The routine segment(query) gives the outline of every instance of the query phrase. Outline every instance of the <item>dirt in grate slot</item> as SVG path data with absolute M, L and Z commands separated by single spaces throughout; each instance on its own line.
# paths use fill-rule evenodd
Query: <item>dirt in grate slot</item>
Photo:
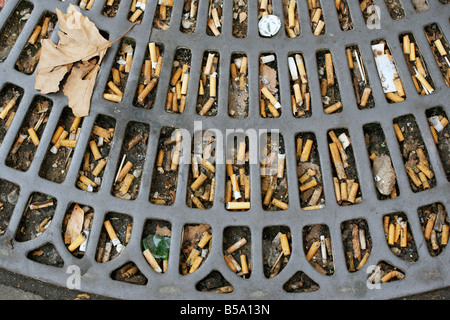
M 272 278 L 278 275 L 286 266 L 289 261 L 291 254 L 292 241 L 291 236 L 290 228 L 286 226 L 270 226 L 263 229 L 263 267 L 265 278 Z
M 179 166 L 180 160 L 183 156 L 182 139 L 182 130 L 170 127 L 162 127 L 158 144 L 158 153 L 156 159 L 152 177 L 152 181 L 150 193 L 150 203 L 161 205 L 172 205 L 175 200 L 177 190 Z
M 26 24 L 33 10 L 34 6 L 31 2 L 25 1 L 21 1 L 16 7 L 8 18 L 0 32 L 0 63 L 6 60 L 8 56 L 20 35 Z
M 432 108 L 426 110 L 426 114 L 432 135 L 435 143 L 448 181 L 450 181 L 450 126 L 448 125 L 449 121 L 446 113 L 441 106 Z
M 15 240 L 19 242 L 23 242 L 31 240 L 37 237 L 47 230 L 51 223 L 56 209 L 57 200 L 51 196 L 43 193 L 35 192 L 30 197 L 16 232 Z
M 91 207 L 76 203 L 71 203 L 66 211 L 66 213 L 62 225 L 62 235 L 64 243 L 69 251 L 74 256 L 81 259 L 84 255 L 86 251 L 88 243 L 94 215 L 94 211 Z
M 450 86 L 450 59 L 449 55 L 450 51 L 450 45 L 448 41 L 442 31 L 440 27 L 437 23 L 432 23 L 424 27 L 424 31 L 430 46 L 433 54 L 444 79 L 447 85 Z
M 40 139 L 45 129 L 49 115 L 51 111 L 53 103 L 51 100 L 43 96 L 38 95 L 34 97 L 23 123 L 16 136 L 15 141 L 5 161 L 6 165 L 20 171 L 27 171 L 29 168 L 33 160 L 38 147 L 40 143 Z M 33 134 L 33 140 L 31 137 Z
M 223 252 L 225 261 L 232 271 L 244 279 L 250 278 L 252 269 L 251 242 L 251 233 L 249 227 L 239 226 L 235 226 L 231 227 L 224 228 L 223 239 Z
M 141 285 L 145 285 L 148 283 L 148 279 L 143 275 L 135 263 L 130 261 L 126 263 L 111 273 L 111 277 L 113 280 L 125 282 L 130 284 Z
M 347 266 L 349 272 L 355 272 L 363 268 L 372 251 L 372 242 L 367 221 L 364 219 L 357 219 L 353 220 L 344 221 L 341 225 L 342 240 L 344 245 L 345 255 Z
M 60 183 L 65 180 L 73 155 L 74 150 L 77 144 L 77 140 L 80 133 L 83 121 L 83 117 L 75 117 L 69 107 L 65 107 L 62 112 L 49 146 L 40 167 L 39 176 L 45 179 L 53 182 Z
M 5 83 L 0 93 L 0 144 L 2 143 L 9 129 L 17 111 L 19 105 L 22 97 L 24 93 L 23 89 L 15 85 L 10 83 Z
M 82 164 L 80 166 L 76 185 L 79 189 L 90 192 L 96 192 L 100 189 L 103 179 L 104 169 L 109 159 L 109 154 L 113 139 L 116 122 L 114 118 L 108 116 L 100 115 L 96 119 L 90 135 L 88 144 L 85 150 Z
M 54 30 L 54 28 L 57 22 L 57 14 L 47 11 L 42 15 L 29 39 L 27 43 L 24 47 L 16 62 L 15 67 L 17 70 L 26 74 L 32 74 L 34 71 L 39 61 L 42 40 L 50 38 Z
M 13 183 L 6 180 L 0 179 L 0 235 L 3 235 L 6 231 L 8 227 L 10 219 L 13 213 L 16 204 L 19 199 L 20 190 L 19 186 Z
M 311 132 L 304 132 L 296 134 L 296 149 L 297 173 L 301 208 L 305 210 L 314 210 L 326 207 L 325 206 L 325 198 L 323 190 L 323 179 L 320 164 L 320 158 L 315 134 Z
M 304 226 L 303 231 L 303 248 L 306 256 L 306 260 L 320 273 L 327 276 L 330 276 L 334 274 L 334 255 L 332 247 L 332 242 L 330 232 L 328 226 L 320 224 Z
M 442 203 L 435 203 L 423 206 L 418 209 L 418 214 L 427 247 L 429 252 L 432 257 L 436 257 L 444 251 L 448 244 L 450 225 L 450 220 L 445 207 Z
M 377 192 L 377 196 L 379 200 L 392 199 L 399 196 L 400 192 L 397 181 L 396 173 L 393 167 L 386 139 L 381 125 L 377 123 L 371 123 L 363 126 L 364 136 L 369 158 L 371 163 L 372 173 L 374 178 L 374 182 Z
M 105 217 L 97 245 L 96 261 L 100 263 L 105 263 L 115 258 L 122 253 L 129 241 L 130 241 L 133 227 L 133 219 L 130 215 L 116 212 L 108 212 Z
M 157 273 L 163 273 L 167 271 L 170 252 L 171 240 L 171 230 L 172 228 L 170 222 L 161 220 L 154 220 L 148 219 L 145 223 L 142 235 L 141 245 L 143 254 L 150 267 Z
M 146 155 L 150 129 L 147 124 L 136 122 L 130 122 L 127 126 L 119 158 L 120 162 L 115 173 L 115 178 L 111 192 L 113 195 L 122 199 L 131 200 L 136 199 L 139 193 L 144 164 L 146 160 Z
M 406 172 L 409 178 L 410 185 L 413 192 L 417 192 L 436 187 L 436 180 L 431 163 L 429 162 L 429 158 L 427 148 L 424 142 L 414 116 L 409 114 L 394 119 L 394 128 L 400 148 Z
M 105 0 L 105 3 L 103 9 L 102 14 L 108 17 L 115 17 L 119 8 L 119 7 L 121 0 Z
M 384 231 L 387 243 L 392 253 L 400 258 L 410 262 L 416 262 L 419 258 L 416 245 L 413 236 L 408 218 L 405 213 L 399 212 L 394 213 L 383 215 L 383 221 Z
M 405 16 L 405 12 L 402 3 L 402 1 L 406 1 L 404 0 L 384 0 L 391 18 L 394 20 L 398 20 L 404 18 Z
M 246 54 L 242 53 L 233 53 L 231 57 L 230 70 L 230 80 L 228 94 L 228 113 L 231 118 L 241 119 L 247 118 L 248 114 L 249 104 L 249 86 L 248 82 L 247 69 L 248 59 Z
M 208 256 L 211 249 L 212 243 L 211 239 L 212 237 L 212 231 L 210 226 L 206 224 L 186 224 L 183 228 L 182 241 L 180 251 L 180 259 L 179 270 L 180 274 L 185 275 L 191 274 L 198 270 Z
M 248 20 L 248 0 L 233 0 L 233 31 L 232 33 L 234 37 L 239 38 L 247 38 Z
M 209 275 L 196 284 L 196 290 L 203 292 L 225 294 L 233 292 L 234 290 L 233 286 L 226 280 L 220 272 L 213 270 Z

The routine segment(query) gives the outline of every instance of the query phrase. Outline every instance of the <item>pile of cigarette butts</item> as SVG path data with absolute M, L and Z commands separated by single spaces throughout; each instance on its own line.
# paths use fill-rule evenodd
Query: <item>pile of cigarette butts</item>
M 329 148 L 334 166 L 336 175 L 333 178 L 336 200 L 340 205 L 345 205 L 358 203 L 362 200 L 361 197 L 357 197 L 359 189 L 359 184 L 356 179 L 349 179 L 346 173 L 346 169 L 350 165 L 348 161 L 349 159 L 345 149 L 351 144 L 350 139 L 344 132 L 338 137 L 333 130 L 329 131 L 329 136 L 332 141 L 329 145 Z
M 103 99 L 113 102 L 121 102 L 124 94 L 124 91 L 133 60 L 134 46 L 126 41 L 122 41 L 122 44 L 118 52 L 113 66 L 111 69 L 111 73 L 110 78 L 112 79 L 108 82 L 103 95 Z
M 249 161 L 248 144 L 247 139 L 238 141 L 237 154 L 231 159 L 227 159 L 226 168 L 225 202 L 227 210 L 246 210 L 250 209 L 250 188 Z
M 186 97 L 188 88 L 190 71 L 190 67 L 189 62 L 185 61 L 174 60 L 173 65 L 172 72 L 172 76 L 170 82 L 170 87 L 168 91 L 165 109 L 167 112 L 180 113 L 184 113 L 185 108 L 186 104 Z
M 150 94 L 156 86 L 158 82 L 161 71 L 163 60 L 163 58 L 160 46 L 153 42 L 148 43 L 148 55 L 143 64 L 141 73 L 140 75 L 136 101 L 137 106 L 145 106 L 149 100 L 148 98 Z
M 107 163 L 108 159 L 104 156 L 100 150 L 102 148 L 107 144 L 110 144 L 114 135 L 114 128 L 110 128 L 106 129 L 95 124 L 91 133 L 91 138 L 89 142 L 89 151 L 84 154 L 83 163 L 77 183 L 77 187 L 83 190 L 91 192 L 97 190 L 100 186 L 102 180 L 100 176 Z
M 237 251 L 247 244 L 247 240 L 243 237 L 236 242 L 225 250 L 224 251 L 224 257 L 225 261 L 232 271 L 236 273 L 240 276 L 244 278 L 250 274 L 251 270 L 251 266 L 249 266 L 247 255 L 241 252 Z M 240 265 L 237 261 L 232 254 L 238 254 L 240 262 Z

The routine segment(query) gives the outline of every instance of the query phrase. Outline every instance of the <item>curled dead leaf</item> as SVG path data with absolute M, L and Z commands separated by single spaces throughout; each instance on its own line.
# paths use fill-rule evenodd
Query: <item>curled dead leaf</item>
M 69 98 L 69 106 L 72 110 L 75 116 L 82 117 L 89 115 L 90 106 L 90 102 L 100 65 L 109 47 L 118 40 L 111 42 L 103 37 L 93 22 L 79 12 L 74 5 L 70 4 L 66 15 L 56 8 L 60 30 L 58 31 L 59 41 L 56 45 L 49 39 L 43 40 L 40 58 L 36 74 L 35 89 L 40 90 L 42 94 L 57 92 L 59 91 L 61 82 L 67 76 L 66 82 L 63 89 L 64 94 Z M 136 24 L 135 22 L 125 34 Z

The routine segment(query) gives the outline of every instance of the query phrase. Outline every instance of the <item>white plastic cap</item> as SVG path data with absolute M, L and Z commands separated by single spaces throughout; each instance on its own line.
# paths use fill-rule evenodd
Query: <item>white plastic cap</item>
M 258 24 L 259 32 L 262 36 L 269 37 L 271 37 L 275 35 L 279 30 L 281 26 L 281 21 L 279 17 L 274 15 L 267 15 L 260 19 L 260 20 Z

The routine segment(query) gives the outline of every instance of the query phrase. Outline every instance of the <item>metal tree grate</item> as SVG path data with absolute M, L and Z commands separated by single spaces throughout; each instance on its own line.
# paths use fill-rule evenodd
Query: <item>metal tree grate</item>
M 449 209 L 449 182 L 427 121 L 426 110 L 439 106 L 448 113 L 449 89 L 436 62 L 424 32 L 424 27 L 436 22 L 447 39 L 450 34 L 446 5 L 436 0 L 429 0 L 429 10 L 418 14 L 409 0 L 402 0 L 405 18 L 393 21 L 383 1 L 375 1 L 380 11 L 381 29 L 367 28 L 358 1 L 348 1 L 354 30 L 341 31 L 333 1 L 321 1 L 327 29 L 324 34 L 316 37 L 311 29 L 306 1 L 297 1 L 301 33 L 299 37 L 288 38 L 283 28 L 272 38 L 260 37 L 258 31 L 258 1 L 248 1 L 248 23 L 247 38 L 237 38 L 232 35 L 233 1 L 223 1 L 223 24 L 218 37 L 206 35 L 207 26 L 208 0 L 199 0 L 195 33 L 185 33 L 179 29 L 183 12 L 183 1 L 175 1 L 171 14 L 170 27 L 166 30 L 152 27 L 158 1 L 149 1 L 141 22 L 126 36 L 135 42 L 134 58 L 122 101 L 117 103 L 107 101 L 102 98 L 119 43 L 109 49 L 99 73 L 92 101 L 90 115 L 83 120 L 81 133 L 64 181 L 57 183 L 42 178 L 39 171 L 68 98 L 60 94 L 47 95 L 52 102 L 52 109 L 33 160 L 26 171 L 15 170 L 4 164 L 28 110 L 38 92 L 34 88 L 35 75 L 27 75 L 16 70 L 15 63 L 43 12 L 59 9 L 65 13 L 70 1 L 32 1 L 34 8 L 14 46 L 0 66 L 2 87 L 7 82 L 24 90 L 15 117 L 0 146 L 0 178 L 20 186 L 20 193 L 5 232 L 0 237 L 0 266 L 49 283 L 66 286 L 69 277 L 68 266 L 75 265 L 81 269 L 81 291 L 124 299 L 280 299 L 387 299 L 447 287 L 450 283 L 448 269 L 449 253 L 446 249 L 437 257 L 432 257 L 426 247 L 418 212 L 419 207 L 439 202 Z M 227 129 L 262 130 L 277 128 L 284 137 L 286 156 L 286 174 L 289 178 L 289 209 L 269 213 L 262 208 L 260 165 L 250 165 L 251 209 L 241 212 L 226 211 L 224 203 L 226 172 L 225 165 L 217 165 L 215 199 L 212 209 L 202 211 L 185 205 L 190 164 L 180 165 L 175 202 L 168 207 L 149 202 L 152 177 L 161 129 L 165 127 L 183 128 L 193 134 L 195 121 L 201 121 L 202 129 L 216 128 L 225 136 Z M 218 86 L 217 114 L 211 117 L 199 115 L 196 110 L 198 81 L 192 81 L 188 89 L 185 113 L 169 113 L 164 110 L 174 56 L 177 48 L 188 48 L 191 54 L 190 79 L 199 79 L 202 59 L 206 50 L 220 53 Z M 146 123 L 150 128 L 139 194 L 135 200 L 118 199 L 111 194 L 125 132 L 130 121 Z M 392 122 L 403 115 L 413 115 L 424 141 L 435 176 L 435 186 L 419 193 L 413 192 L 408 179 Z M 329 129 L 345 128 L 351 138 L 363 202 L 350 206 L 339 206 L 334 199 L 333 175 L 327 137 Z M 298 195 L 295 136 L 300 132 L 312 132 L 317 141 L 326 207 L 315 211 L 302 210 Z M 100 114 L 115 119 L 115 131 L 101 189 L 91 193 L 76 188 L 78 173 L 93 125 Z M 378 200 L 364 138 L 364 125 L 377 122 L 384 131 L 395 171 L 400 194 L 396 199 Z M 183 225 L 197 223 L 209 224 L 212 230 L 212 246 L 208 257 L 194 274 L 180 275 L 178 264 Z M 125 214 L 134 221 L 131 239 L 122 253 L 108 263 L 95 262 L 96 248 L 106 214 L 113 212 Z M 168 270 L 160 275 L 151 269 L 142 254 L 141 239 L 145 222 L 149 219 L 168 221 L 171 225 L 172 234 Z M 74 203 L 86 204 L 95 211 L 87 250 L 81 259 L 74 257 L 64 245 L 61 228 L 68 207 Z M 153 108 L 146 109 L 134 107 L 135 91 L 149 41 L 164 44 L 164 61 Z M 259 113 L 258 71 L 260 53 L 276 53 L 282 113 L 279 118 L 262 118 Z M 396 61 L 407 97 L 405 101 L 393 104 L 387 102 L 380 84 L 371 48 L 372 40 L 385 39 Z M 227 265 L 223 257 L 222 239 L 224 230 L 231 226 L 246 226 L 251 232 L 252 273 L 249 279 L 239 278 Z M 56 197 L 57 203 L 51 225 L 40 236 L 28 241 L 15 241 L 15 235 L 30 198 L 36 192 Z M 369 228 L 373 246 L 369 259 L 363 269 L 354 273 L 348 271 L 340 227 L 344 221 L 363 218 Z M 276 276 L 269 279 L 263 275 L 263 229 L 269 226 L 287 226 L 291 233 L 292 253 L 286 267 Z M 334 272 L 332 276 L 321 275 L 306 259 L 303 249 L 303 227 L 322 223 L 328 227 L 333 246 Z M 228 91 L 230 58 L 235 53 L 244 53 L 248 58 L 249 110 L 247 119 L 233 119 L 228 114 Z M 308 74 L 311 96 L 311 117 L 294 118 L 287 102 L 290 98 L 288 57 L 292 52 L 302 52 Z M 398 258 L 387 245 L 382 220 L 384 215 L 398 212 L 405 213 L 417 247 L 418 259 L 413 262 Z M 434 81 L 435 93 L 428 95 L 418 95 L 404 59 L 399 37 L 403 33 L 413 34 Z M 322 107 L 316 53 L 323 49 L 332 52 L 343 108 L 339 113 L 325 114 Z M 363 110 L 358 109 L 347 63 L 346 46 L 358 45 L 371 84 L 375 107 Z M 101 14 L 105 1 L 96 0 L 91 10 L 81 11 L 112 39 L 117 39 L 131 24 L 128 19 L 130 1 L 122 1 L 115 17 L 111 18 Z M 381 261 L 394 265 L 406 275 L 403 280 L 381 284 L 380 290 L 367 287 L 368 267 Z M 204 293 L 196 289 L 196 285 L 216 269 L 235 288 L 231 294 Z M 135 285 L 113 280 L 110 274 L 129 261 L 133 261 L 148 281 L 145 285 Z M 61 268 L 38 263 L 27 258 L 28 253 L 51 242 L 63 261 Z M 289 293 L 282 288 L 300 270 L 320 286 L 313 292 Z M 0 12 L 0 25 L 4 25 L 20 0 L 9 0 Z M 282 1 L 273 1 L 274 13 L 282 17 Z M 57 43 L 57 32 L 50 38 Z

